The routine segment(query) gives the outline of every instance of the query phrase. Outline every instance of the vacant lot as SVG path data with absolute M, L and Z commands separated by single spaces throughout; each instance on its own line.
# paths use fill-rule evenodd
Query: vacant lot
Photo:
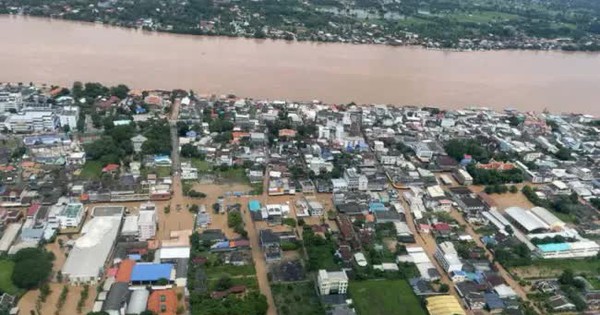
M 558 276 L 566 269 L 572 269 L 577 274 L 584 273 L 590 275 L 596 275 L 600 274 L 600 264 L 597 259 L 549 259 L 541 260 L 541 259 L 533 262 L 531 266 L 512 268 L 510 272 L 523 278 L 542 278 Z
M 306 282 L 300 282 L 280 284 L 271 284 L 271 290 L 277 309 L 279 315 L 316 315 L 325 314 L 325 311 L 321 304 L 316 292 L 313 282 L 310 281 Z
M 416 315 L 425 314 L 420 302 L 412 291 L 408 283 L 404 280 L 386 280 L 382 281 L 372 280 L 370 281 L 350 282 L 349 289 L 355 307 L 359 315 L 378 315 L 407 314 Z
M 14 262 L 10 260 L 0 260 L 0 291 L 8 293 L 12 295 L 17 294 L 18 288 L 13 284 L 11 279 L 14 267 Z

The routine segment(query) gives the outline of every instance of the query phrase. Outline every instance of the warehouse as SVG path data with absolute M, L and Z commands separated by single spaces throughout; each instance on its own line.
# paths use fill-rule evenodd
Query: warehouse
M 505 211 L 511 221 L 524 231 L 524 232 L 529 233 L 542 232 L 548 230 L 550 226 L 543 221 L 532 213 L 531 211 L 525 210 L 519 207 L 508 207 Z
M 97 282 L 98 278 L 102 271 L 116 240 L 117 235 L 121 224 L 121 216 L 100 216 L 92 219 L 84 225 L 81 232 L 82 236 L 76 241 L 62 269 L 62 273 L 72 284 L 85 283 L 89 283 L 93 284 Z
M 162 279 L 166 280 L 170 283 L 173 281 L 175 276 L 173 266 L 172 264 L 165 264 L 143 263 L 137 263 L 133 268 L 131 275 L 131 283 L 135 285 L 152 284 L 157 282 Z
M 556 217 L 556 216 L 546 209 L 541 207 L 535 207 L 530 210 L 531 212 L 554 230 L 558 230 L 562 229 L 566 226 L 565 222 L 564 222 Z

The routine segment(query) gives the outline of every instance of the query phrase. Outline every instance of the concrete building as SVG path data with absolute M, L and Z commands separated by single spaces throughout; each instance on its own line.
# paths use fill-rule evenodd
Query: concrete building
M 85 210 L 83 204 L 79 203 L 69 203 L 64 206 L 60 212 L 56 215 L 56 219 L 58 222 L 60 229 L 75 228 L 79 227 L 83 220 L 85 216 Z
M 71 130 L 75 130 L 77 127 L 77 122 L 79 118 L 79 114 L 80 110 L 78 106 L 66 106 L 62 108 L 62 112 L 61 110 L 58 115 L 61 127 L 68 125 Z
M 344 294 L 347 292 L 348 284 L 348 278 L 345 271 L 339 271 L 331 272 L 324 270 L 319 270 L 318 275 L 318 286 L 320 295 L 339 294 Z
M 366 191 L 368 188 L 368 179 L 365 175 L 361 174 L 359 174 L 355 168 L 350 168 L 345 170 L 344 174 L 344 178 L 346 181 L 348 185 L 348 189 L 351 190 L 355 190 Z
M 463 264 L 460 260 L 456 251 L 453 244 L 447 241 L 448 242 L 443 242 L 437 245 L 436 251 L 434 255 L 444 270 L 449 273 L 453 271 L 462 271 Z
M 52 131 L 60 126 L 60 118 L 51 111 L 28 111 L 10 115 L 4 123 L 5 123 L 6 128 L 14 133 L 27 133 L 48 131 Z
M 472 177 L 466 170 L 462 169 L 457 169 L 453 174 L 457 181 L 462 185 L 472 185 L 473 183 L 473 179 Z
M 140 207 L 138 222 L 138 233 L 140 241 L 145 241 L 152 238 L 156 235 L 157 218 L 156 209 L 156 205 L 153 203 L 143 203 Z
M 5 91 L 1 91 L 0 94 L 0 112 L 18 111 L 22 108 L 23 101 L 21 93 L 13 93 Z

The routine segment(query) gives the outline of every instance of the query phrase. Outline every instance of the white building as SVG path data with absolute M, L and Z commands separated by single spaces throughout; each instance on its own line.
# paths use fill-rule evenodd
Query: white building
M 333 192 L 344 192 L 348 191 L 348 184 L 346 180 L 342 178 L 339 178 L 335 179 L 331 179 L 332 186 L 333 190 Z
M 355 190 L 366 191 L 368 188 L 368 178 L 363 174 L 359 174 L 355 168 L 350 168 L 345 170 L 344 174 L 344 178 L 346 181 L 348 185 L 348 189 L 351 190 Z
M 434 255 L 444 270 L 449 273 L 453 271 L 462 271 L 463 264 L 460 260 L 456 251 L 453 244 L 447 241 L 448 242 L 443 242 L 437 245 L 436 251 Z
M 111 216 L 99 216 L 95 217 L 85 224 L 81 232 L 82 236 L 76 240 L 73 248 L 70 252 L 62 269 L 62 273 L 71 284 L 77 284 L 84 283 L 95 284 L 99 279 L 111 251 L 115 243 L 121 221 L 121 215 L 115 215 Z
M 60 126 L 63 127 L 67 124 L 69 126 L 71 130 L 75 130 L 77 126 L 77 122 L 79 118 L 79 107 L 75 106 L 66 106 L 62 108 L 62 110 L 58 115 L 60 123 Z
M 16 112 L 20 110 L 22 106 L 23 102 L 21 93 L 14 93 L 3 91 L 1 92 L 0 93 L 0 112 L 6 112 L 11 111 L 11 110 Z
M 138 222 L 138 233 L 140 241 L 145 241 L 152 238 L 156 235 L 157 217 L 156 211 L 156 207 L 154 203 L 143 203 L 140 207 Z
M 318 275 L 318 280 L 319 292 L 321 295 L 338 294 L 344 294 L 347 292 L 348 284 L 348 277 L 344 271 L 329 272 L 325 270 L 319 270 Z
M 63 207 L 56 215 L 56 219 L 59 225 L 59 229 L 74 228 L 78 228 L 82 221 L 85 217 L 85 210 L 83 204 L 79 203 L 69 203 Z
M 14 133 L 28 133 L 33 132 L 52 131 L 60 126 L 60 118 L 51 111 L 28 111 L 23 113 L 12 114 L 5 120 L 5 127 Z

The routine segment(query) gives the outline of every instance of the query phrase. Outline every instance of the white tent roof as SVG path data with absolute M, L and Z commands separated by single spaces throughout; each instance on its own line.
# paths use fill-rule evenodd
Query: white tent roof
M 529 232 L 533 231 L 537 229 L 547 229 L 550 227 L 540 219 L 534 215 L 529 211 L 523 209 L 519 207 L 508 207 L 505 211 L 513 220 L 517 222 L 525 229 Z

